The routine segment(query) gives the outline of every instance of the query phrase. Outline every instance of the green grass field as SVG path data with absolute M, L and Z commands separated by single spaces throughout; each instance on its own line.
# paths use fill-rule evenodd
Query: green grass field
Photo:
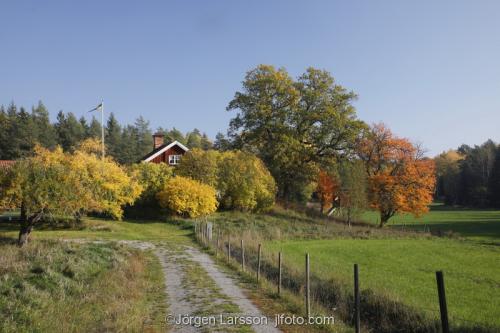
M 82 226 L 54 225 L 55 226 L 46 225 L 36 226 L 32 234 L 32 238 L 37 239 L 55 239 L 78 238 L 108 240 L 137 240 L 153 241 L 189 242 L 193 241 L 188 237 L 193 231 L 188 227 L 185 228 L 181 225 L 176 225 L 158 221 L 128 220 L 120 221 L 116 221 L 92 218 L 88 218 Z M 0 236 L 14 238 L 18 237 L 19 224 L 4 220 L 0 222 Z
M 453 231 L 465 237 L 476 240 L 486 242 L 493 242 L 500 246 L 500 210 L 474 210 L 470 209 L 449 207 L 439 204 L 433 204 L 431 208 L 430 212 L 419 218 L 407 214 L 395 216 L 389 220 L 389 227 L 394 228 L 412 228 L 416 230 L 430 229 L 432 232 L 443 231 Z M 361 219 L 370 223 L 377 224 L 380 220 L 378 213 L 372 211 L 364 213 Z
M 450 320 L 455 327 L 489 327 L 494 324 L 494 331 L 500 329 L 500 252 L 500 211 L 455 209 L 435 205 L 429 214 L 419 219 L 408 216 L 396 216 L 389 227 L 381 229 L 358 225 L 351 228 L 323 219 L 319 220 L 295 213 L 282 210 L 273 211 L 270 215 L 256 215 L 225 213 L 214 216 L 213 220 L 222 225 L 223 229 L 245 238 L 245 243 L 254 246 L 259 242 L 264 242 L 264 248 L 267 255 L 283 251 L 286 264 L 294 271 L 304 272 L 304 253 L 310 252 L 312 272 L 323 281 L 334 280 L 352 289 L 353 263 L 360 264 L 361 287 L 385 298 L 403 303 L 433 318 L 440 318 L 435 273 L 438 269 L 444 272 Z M 423 223 L 432 229 L 441 228 L 445 237 L 432 236 L 428 233 L 415 233 L 411 230 L 423 231 Z M 377 215 L 369 211 L 364 217 L 375 223 Z M 464 237 L 448 237 L 446 230 L 450 230 Z
M 500 329 L 500 318 L 497 313 L 500 308 L 500 248 L 493 246 L 484 246 L 460 241 L 444 239 L 355 240 L 338 239 L 332 240 L 298 241 L 270 242 L 266 244 L 267 251 L 283 251 L 286 263 L 302 270 L 304 265 L 304 255 L 307 251 L 311 257 L 311 271 L 322 279 L 334 278 L 352 287 L 353 264 L 358 262 L 360 269 L 360 283 L 362 289 L 371 289 L 376 292 L 415 307 L 438 318 L 439 310 L 435 277 L 435 270 L 444 270 L 449 313 L 452 322 L 463 324 L 473 321 L 484 325 L 493 324 Z

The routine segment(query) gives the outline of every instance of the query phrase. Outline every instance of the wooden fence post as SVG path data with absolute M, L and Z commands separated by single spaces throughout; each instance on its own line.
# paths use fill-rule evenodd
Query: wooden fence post
M 278 275 L 278 295 L 281 295 L 282 279 L 282 252 L 279 252 L 278 261 L 279 274 Z
M 244 242 L 242 238 L 241 241 L 241 261 L 242 271 L 245 272 L 245 255 Z
M 437 271 L 436 274 L 436 278 L 438 291 L 440 310 L 441 317 L 442 331 L 444 333 L 449 333 L 449 326 L 446 300 L 444 280 L 443 273 L 442 271 Z
M 307 318 L 309 318 L 311 313 L 310 310 L 310 260 L 309 253 L 306 253 L 306 262 L 305 266 L 306 272 L 306 293 L 305 297 L 306 301 L 306 314 Z
M 261 260 L 261 244 L 258 244 L 258 254 L 257 271 L 257 282 L 261 281 L 260 280 L 260 276 Z
M 354 264 L 354 292 L 355 312 L 355 318 L 354 316 L 355 322 L 355 331 L 356 333 L 360 333 L 360 304 L 359 283 L 359 279 L 358 264 Z
M 228 236 L 228 254 L 227 252 L 228 263 L 230 263 L 231 255 L 231 248 L 230 239 Z
M 220 230 L 218 230 L 216 242 L 216 258 L 218 258 L 218 254 L 220 245 Z

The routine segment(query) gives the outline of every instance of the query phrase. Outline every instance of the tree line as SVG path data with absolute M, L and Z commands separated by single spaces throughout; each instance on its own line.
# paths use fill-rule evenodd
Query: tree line
M 482 208 L 487 207 L 500 207 L 500 146 L 491 140 L 488 140 L 482 144 L 474 146 L 462 145 L 455 150 L 450 150 L 441 154 L 435 158 L 438 180 L 437 185 L 436 196 L 444 201 L 447 205 L 457 205 Z
M 59 145 L 64 151 L 74 151 L 80 142 L 90 138 L 101 139 L 101 124 L 94 116 L 89 123 L 85 117 L 78 118 L 71 112 L 58 111 L 55 123 L 50 122 L 49 112 L 41 100 L 37 105 L 32 107 L 30 112 L 23 107 L 16 106 L 13 102 L 7 106 L 0 106 L 0 159 L 7 160 L 13 160 L 32 155 L 36 144 L 40 144 L 44 148 L 52 149 Z M 122 164 L 128 164 L 135 163 L 152 150 L 153 145 L 151 124 L 140 115 L 133 124 L 125 125 L 120 124 L 112 112 L 105 123 L 105 133 L 106 153 Z M 190 147 L 205 149 L 209 149 L 213 146 L 211 141 L 206 134 L 196 129 L 184 134 L 176 128 L 168 129 L 160 127 L 155 131 L 164 134 L 166 140 L 176 140 Z

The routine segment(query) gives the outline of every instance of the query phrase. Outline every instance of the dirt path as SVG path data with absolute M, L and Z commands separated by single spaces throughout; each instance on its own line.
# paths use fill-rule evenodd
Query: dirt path
M 195 332 L 247 332 L 251 331 L 259 333 L 279 333 L 280 331 L 274 327 L 274 319 L 270 317 L 266 324 L 263 320 L 258 324 L 243 324 L 229 325 L 228 320 L 240 316 L 251 316 L 257 318 L 265 317 L 262 313 L 244 294 L 233 279 L 219 269 L 211 258 L 206 254 L 193 247 L 168 244 L 154 245 L 148 242 L 128 241 L 120 241 L 124 244 L 145 250 L 152 249 L 159 259 L 165 276 L 166 285 L 165 287 L 169 305 L 168 316 L 178 320 L 179 316 L 190 317 L 211 317 L 216 318 L 216 324 L 198 325 L 193 321 L 189 324 L 177 324 L 175 319 L 170 321 L 170 332 L 186 333 Z

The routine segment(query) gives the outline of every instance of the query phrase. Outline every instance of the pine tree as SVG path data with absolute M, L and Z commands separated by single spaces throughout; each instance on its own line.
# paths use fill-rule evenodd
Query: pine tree
M 96 138 L 100 140 L 101 140 L 102 135 L 101 131 L 102 131 L 100 122 L 93 116 L 90 124 L 87 131 L 86 136 L 88 138 Z
M 9 125 L 9 120 L 7 114 L 3 105 L 1 105 L 0 108 L 0 159 L 7 159 L 8 153 L 9 137 L 8 139 Z
M 215 141 L 213 145 L 213 148 L 220 151 L 226 151 L 231 149 L 231 144 L 229 140 L 220 132 L 218 132 L 215 138 Z
M 165 135 L 167 140 L 171 142 L 173 141 L 177 141 L 183 144 L 186 144 L 187 142 L 186 137 L 182 134 L 183 133 L 174 127 L 172 130 L 166 132 Z
M 191 149 L 197 148 L 201 148 L 201 134 L 199 130 L 195 128 L 192 132 L 188 132 L 186 136 L 187 138 L 187 143 L 186 141 L 187 146 Z
M 141 115 L 139 118 L 137 118 L 134 125 L 136 138 L 135 137 L 136 143 L 136 149 L 133 163 L 138 160 L 145 155 L 151 151 L 153 144 L 152 133 L 149 126 L 149 122 L 145 120 Z
M 50 122 L 49 116 L 49 112 L 41 101 L 39 101 L 38 105 L 32 108 L 32 118 L 36 128 L 37 138 L 38 143 L 47 148 L 52 148 L 56 146 L 57 140 L 56 133 L 54 127 Z
M 82 125 L 77 119 L 74 114 L 70 112 L 66 115 L 60 110 L 57 116 L 57 121 L 55 127 L 58 139 L 58 144 L 66 151 L 70 151 L 74 150 L 78 143 L 84 139 L 85 135 L 85 130 Z
M 19 152 L 19 148 L 20 144 L 18 134 L 18 125 L 17 127 L 18 117 L 17 106 L 12 101 L 7 110 L 6 115 L 5 130 L 5 134 L 6 140 L 3 144 L 3 159 L 16 159 L 20 157 Z
M 208 137 L 206 133 L 203 133 L 202 137 L 201 138 L 201 148 L 204 150 L 208 150 L 213 149 L 213 144 L 211 140 Z
M 122 156 L 120 151 L 122 148 L 120 144 L 122 137 L 122 132 L 121 127 L 113 113 L 111 113 L 108 119 L 106 127 L 105 139 L 105 143 L 106 153 L 107 154 L 118 160 L 120 160 Z
M 19 157 L 23 157 L 27 156 L 31 154 L 36 143 L 38 134 L 36 127 L 30 114 L 22 107 L 21 107 L 19 112 L 17 116 L 16 130 L 16 135 L 18 146 L 18 151 L 16 155 Z

